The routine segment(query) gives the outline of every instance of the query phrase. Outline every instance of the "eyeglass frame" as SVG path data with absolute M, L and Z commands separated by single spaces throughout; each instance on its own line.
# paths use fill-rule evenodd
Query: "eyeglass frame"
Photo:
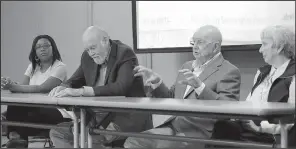
M 37 46 L 36 45 L 35 50 L 38 50 L 42 48 L 44 49 L 48 49 L 53 45 L 49 44 L 42 44 L 44 45 Z

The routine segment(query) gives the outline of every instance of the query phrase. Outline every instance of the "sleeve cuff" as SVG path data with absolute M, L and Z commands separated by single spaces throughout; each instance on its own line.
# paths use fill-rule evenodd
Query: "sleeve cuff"
M 280 132 L 279 125 L 271 124 L 267 121 L 262 121 L 260 124 L 261 130 L 260 128 L 260 132 L 274 134 L 278 134 Z
M 200 87 L 196 88 L 195 91 L 197 94 L 198 95 L 200 95 L 204 89 L 205 88 L 205 84 L 203 82 Z
M 155 84 L 151 84 L 151 87 L 153 90 L 159 87 L 162 82 L 162 80 L 161 78 L 159 82 Z
M 83 86 L 83 96 L 95 96 L 93 88 L 88 86 Z

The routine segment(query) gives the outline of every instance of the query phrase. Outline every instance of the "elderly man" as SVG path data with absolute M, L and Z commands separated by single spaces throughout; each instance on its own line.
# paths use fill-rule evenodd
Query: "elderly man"
M 145 96 L 143 81 L 141 77 L 134 77 L 133 71 L 134 67 L 138 65 L 138 61 L 136 55 L 130 47 L 117 40 L 111 40 L 106 31 L 96 26 L 92 26 L 87 28 L 82 37 L 83 43 L 85 50 L 82 55 L 80 65 L 70 79 L 60 86 L 53 89 L 49 94 L 49 96 L 59 97 L 72 96 L 116 96 L 139 97 Z M 152 127 L 151 115 L 136 114 L 132 113 L 121 113 L 115 115 L 107 129 L 112 130 L 116 129 L 120 131 L 129 131 L 134 132 L 146 130 Z M 54 146 L 59 148 L 64 147 L 70 148 L 73 147 L 73 136 L 71 130 L 53 129 L 50 132 L 50 136 Z M 93 138 L 94 147 L 102 146 L 102 142 L 109 143 L 115 140 L 120 144 L 120 140 L 123 143 L 124 138 L 119 138 L 115 136 L 107 136 L 102 139 L 102 136 L 95 135 Z M 70 128 L 70 123 L 63 123 L 60 125 L 69 125 Z M 96 112 L 94 108 L 92 111 Z
M 233 65 L 222 57 L 221 50 L 222 36 L 219 30 L 213 26 L 207 25 L 199 28 L 194 34 L 191 43 L 193 46 L 193 54 L 196 59 L 195 60 L 186 62 L 179 71 L 175 84 L 169 90 L 164 84 L 160 76 L 151 70 L 142 66 L 138 66 L 134 69 L 136 72 L 135 76 L 142 76 L 145 82 L 144 85 L 149 86 L 152 97 L 175 98 L 189 100 L 232 100 L 234 101 L 239 100 L 240 90 L 240 85 L 241 77 L 238 68 Z M 205 138 L 210 138 L 212 133 L 213 127 L 216 120 L 215 119 L 194 117 L 180 116 L 172 116 L 163 124 L 156 128 L 145 131 L 144 133 L 182 136 Z M 188 147 L 189 144 L 185 142 L 178 142 L 163 140 L 136 138 L 131 137 L 126 140 L 124 147 L 127 148 L 177 148 Z M 199 148 L 198 145 L 204 148 L 204 144 L 196 144 L 194 148 Z

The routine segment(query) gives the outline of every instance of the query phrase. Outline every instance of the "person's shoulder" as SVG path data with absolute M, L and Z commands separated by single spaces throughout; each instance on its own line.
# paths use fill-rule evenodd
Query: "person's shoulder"
M 135 53 L 131 47 L 125 44 L 118 40 L 112 40 L 112 41 L 117 47 L 117 52 L 118 58 L 124 58 L 122 59 L 129 58 L 136 58 L 136 54 Z
M 219 70 L 223 70 L 226 74 L 230 73 L 234 73 L 240 75 L 241 74 L 239 68 L 227 60 L 224 60 L 222 63 L 221 69 Z
M 112 40 L 112 42 L 116 44 L 119 49 L 124 50 L 129 50 L 133 51 L 131 47 L 124 43 L 119 40 Z
M 66 67 L 66 64 L 59 60 L 56 60 L 53 64 L 52 66 L 53 68 L 62 67 Z
M 27 68 L 33 69 L 32 68 L 32 63 L 29 63 Z
M 126 53 L 135 54 L 133 49 L 129 46 L 127 44 L 123 43 L 119 40 L 112 40 L 113 43 L 116 44 L 117 48 L 117 51 L 120 55 L 121 53 L 124 54 Z
M 30 76 L 32 75 L 32 71 L 33 67 L 32 69 L 32 63 L 31 63 L 29 64 L 28 65 L 28 66 L 25 72 L 25 75 Z
M 238 70 L 239 68 L 232 63 L 227 60 L 225 60 L 222 62 L 222 66 L 225 67 L 230 68 L 228 69 L 233 69 Z

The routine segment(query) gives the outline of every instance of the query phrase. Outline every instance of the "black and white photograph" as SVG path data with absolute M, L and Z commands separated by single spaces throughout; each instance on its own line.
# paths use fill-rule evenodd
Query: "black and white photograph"
M 1 1 L 1 148 L 79 148 L 114 149 L 124 148 L 167 149 L 181 148 L 186 149 L 245 148 L 296 148 L 295 71 L 295 1 L 131 1 Z

